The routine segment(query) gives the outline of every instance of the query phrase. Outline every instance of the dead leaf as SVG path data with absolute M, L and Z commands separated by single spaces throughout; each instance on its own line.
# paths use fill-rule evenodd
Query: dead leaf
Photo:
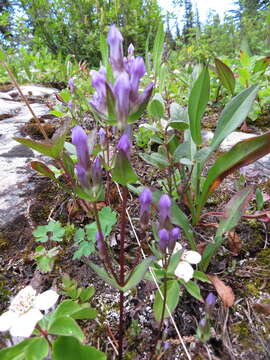
M 235 296 L 231 287 L 226 285 L 225 284 L 222 280 L 221 280 L 215 275 L 207 274 L 207 275 L 209 279 L 212 283 L 221 299 L 225 307 L 229 307 L 233 305 L 235 300 Z
M 266 315 L 270 315 L 270 303 L 266 304 L 264 304 L 254 303 L 253 306 L 254 309 L 258 312 L 262 313 Z
M 239 253 L 242 247 L 242 242 L 238 234 L 234 231 L 230 231 L 229 233 L 228 231 L 228 242 L 230 250 L 231 251 L 233 256 L 237 256 Z
M 198 252 L 202 255 L 204 251 L 205 247 L 209 244 L 206 242 L 201 242 L 197 244 L 196 247 Z

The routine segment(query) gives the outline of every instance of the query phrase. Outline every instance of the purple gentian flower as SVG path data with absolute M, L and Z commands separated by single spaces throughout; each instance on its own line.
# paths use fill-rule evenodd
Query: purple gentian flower
M 134 101 L 135 101 L 139 94 L 138 93 L 139 85 L 141 77 L 143 77 L 145 73 L 145 67 L 143 59 L 140 57 L 136 57 L 131 66 L 130 72 L 130 76 L 131 96 L 131 100 Z
M 130 158 L 130 152 L 131 146 L 130 141 L 127 135 L 125 134 L 123 135 L 122 135 L 118 143 L 117 148 L 120 151 L 128 158 Z
M 72 142 L 74 146 L 75 144 L 78 160 L 78 161 L 83 168 L 87 171 L 89 168 L 90 164 L 88 143 L 88 139 L 87 135 L 81 126 L 77 125 L 72 130 Z
M 122 72 L 124 70 L 123 57 L 123 38 L 120 32 L 114 24 L 110 28 L 107 40 L 108 45 L 109 43 L 110 51 L 110 61 L 113 71 L 116 73 Z
M 171 252 L 173 251 L 177 240 L 179 239 L 181 232 L 180 228 L 176 227 L 174 227 L 174 228 L 170 230 L 170 234 L 169 243 L 168 247 Z
M 141 193 L 139 197 L 140 205 L 140 221 L 143 228 L 147 226 L 149 221 L 151 207 L 151 203 L 153 199 L 153 196 L 151 191 L 147 188 L 146 187 L 142 193 Z
M 124 129 L 125 128 L 129 112 L 129 102 L 130 88 L 130 84 L 129 77 L 127 73 L 123 72 L 118 77 L 115 83 L 113 91 L 116 99 L 116 108 L 118 120 L 118 124 L 121 125 L 122 129 Z
M 208 312 L 208 314 L 212 312 L 215 306 L 216 301 L 216 297 L 213 293 L 209 293 L 205 301 L 205 310 L 207 314 Z
M 92 181 L 94 186 L 99 185 L 100 185 L 102 176 L 102 172 L 101 163 L 99 157 L 97 156 L 94 161 L 92 165 Z
M 96 90 L 90 102 L 91 105 L 99 111 L 103 113 L 106 112 L 107 105 L 106 104 L 106 75 L 106 69 L 102 66 L 98 72 L 94 70 L 92 71 L 91 72 L 92 81 L 92 85 Z
M 78 163 L 75 165 L 77 177 L 80 183 L 83 187 L 89 187 L 89 181 L 86 170 L 85 169 L 80 163 Z
M 160 227 L 163 227 L 167 221 L 170 217 L 171 213 L 171 200 L 169 196 L 165 194 L 160 197 L 159 204 L 158 203 L 159 209 Z
M 168 246 L 169 240 L 169 233 L 166 229 L 162 229 L 158 231 L 159 241 L 159 246 L 160 250 L 162 253 L 166 253 L 166 250 Z

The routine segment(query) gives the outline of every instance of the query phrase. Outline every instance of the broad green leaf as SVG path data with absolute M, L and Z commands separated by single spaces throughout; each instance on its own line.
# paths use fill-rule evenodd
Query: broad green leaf
M 83 341 L 84 337 L 84 335 L 82 331 L 78 325 L 75 320 L 68 316 L 62 316 L 54 319 L 50 325 L 48 331 L 51 334 L 55 335 L 72 336 L 76 337 L 79 341 Z
M 200 210 L 205 203 L 207 199 L 220 184 L 226 176 L 227 176 L 240 168 L 249 164 L 264 156 L 270 152 L 270 132 L 263 135 L 247 139 L 238 143 L 234 146 L 227 152 L 218 157 L 218 158 L 214 164 L 209 170 L 205 181 L 203 187 L 199 202 Z
M 97 317 L 97 310 L 91 307 L 90 304 L 86 303 L 81 305 L 81 309 L 76 312 L 74 312 L 71 316 L 72 318 L 76 320 L 83 319 L 93 319 Z
M 81 308 L 79 304 L 73 301 L 73 300 L 68 299 L 63 301 L 57 306 L 57 307 L 52 316 L 51 321 L 54 321 L 56 318 L 64 316 L 70 316 Z
M 127 276 L 128 280 L 126 284 L 123 288 L 123 291 L 126 291 L 132 288 L 136 287 L 136 286 L 144 277 L 144 276 L 150 265 L 156 258 L 153 256 L 146 258 L 139 264 L 138 264 L 132 272 L 132 273 Z
M 155 118 L 153 119 L 160 120 L 164 115 L 165 110 L 164 103 L 164 102 L 161 95 L 159 94 L 155 94 L 150 102 L 148 106 L 148 111 L 151 117 Z
M 222 141 L 232 132 L 238 127 L 239 127 L 246 118 L 256 97 L 259 87 L 255 85 L 249 88 L 242 91 L 236 96 L 226 105 L 221 114 L 218 121 L 216 130 L 210 146 L 212 151 L 215 151 Z
M 208 277 L 205 273 L 197 270 L 195 270 L 193 274 L 193 278 L 199 280 L 203 282 L 211 283 L 211 282 Z
M 267 68 L 270 63 L 270 56 L 267 56 L 257 61 L 256 62 L 253 69 L 253 73 L 260 72 L 265 72 Z
M 191 295 L 195 298 L 203 302 L 203 299 L 201 295 L 199 286 L 194 282 L 191 280 L 186 283 L 183 281 L 181 281 L 185 288 L 188 292 Z
M 168 166 L 169 166 L 169 163 L 166 156 L 162 154 L 158 153 L 152 153 L 151 155 L 143 153 L 140 153 L 139 156 L 147 163 L 158 168 L 163 169 Z
M 195 82 L 192 88 L 190 93 L 188 105 L 189 123 L 191 135 L 194 142 L 198 145 L 202 144 L 201 129 L 201 119 L 203 115 L 207 105 L 209 99 L 210 89 L 210 84 L 209 73 L 207 67 L 202 70 L 202 71 L 198 78 Z
M 176 150 L 174 152 L 173 156 L 174 162 L 178 162 L 183 158 L 189 158 L 189 146 L 188 142 L 185 141 L 177 146 Z
M 48 354 L 49 348 L 48 342 L 42 337 L 35 337 L 33 340 L 26 349 L 25 352 L 25 360 L 41 360 L 45 358 Z
M 247 52 L 247 51 L 240 50 L 240 61 L 241 65 L 245 67 L 249 67 L 250 65 L 250 58 Z
M 27 339 L 14 346 L 0 350 L 0 359 L 3 360 L 24 360 L 25 358 L 25 352 L 26 348 L 35 340 L 32 338 L 28 338 L 30 339 Z
M 114 166 L 112 170 L 112 180 L 119 184 L 125 186 L 128 184 L 135 183 L 138 179 L 137 175 L 136 174 L 132 168 L 131 164 L 129 160 L 125 155 L 120 152 L 118 152 L 116 156 L 116 158 Z
M 50 157 L 55 158 L 57 157 L 51 143 L 43 143 L 32 140 L 31 139 L 14 137 L 14 141 L 15 140 L 20 143 L 41 153 Z
M 226 89 L 230 91 L 232 95 L 234 94 L 235 84 L 235 80 L 234 75 L 232 71 L 227 65 L 217 58 L 215 60 L 215 64 L 217 71 L 219 77 L 222 84 Z
M 95 289 L 94 286 L 89 286 L 89 287 L 82 289 L 81 293 L 80 294 L 80 300 L 84 302 L 88 301 L 95 293 Z
M 178 304 L 181 292 L 180 293 L 180 288 L 179 284 L 177 280 L 168 280 L 167 282 L 166 299 L 166 304 L 171 314 L 173 312 Z M 155 318 L 159 323 L 161 320 L 163 306 L 163 302 L 164 302 L 161 297 L 160 293 L 157 289 L 155 296 L 155 298 L 153 308 Z M 164 298 L 165 288 L 165 284 L 160 285 L 160 289 Z M 164 318 L 168 317 L 169 313 L 166 307 L 165 306 Z
M 236 226 L 240 219 L 248 204 L 248 203 L 252 196 L 254 191 L 252 186 L 249 186 L 240 191 L 236 193 L 226 205 L 225 207 L 223 216 L 221 218 L 218 229 L 216 235 L 220 236 L 227 232 L 231 230 Z
M 52 355 L 52 360 L 91 360 L 106 360 L 106 355 L 102 352 L 96 349 L 95 347 L 87 345 L 81 345 L 77 339 L 73 337 L 62 336 L 57 339 L 53 342 Z

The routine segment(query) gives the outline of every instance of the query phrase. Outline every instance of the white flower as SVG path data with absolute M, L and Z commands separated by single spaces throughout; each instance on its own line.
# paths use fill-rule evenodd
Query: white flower
M 176 268 L 175 273 L 176 276 L 182 279 L 186 282 L 188 282 L 193 276 L 194 271 L 191 265 L 189 264 L 198 264 L 201 260 L 201 256 L 198 252 L 190 250 L 184 250 L 181 256 L 180 261 Z M 176 252 L 182 250 L 182 246 L 178 243 L 176 243 L 175 247 L 173 252 L 175 253 Z
M 46 291 L 36 296 L 36 291 L 31 286 L 27 286 L 20 291 L 19 292 L 12 301 L 8 311 L 3 313 L 0 317 L 0 331 L 5 331 L 9 330 L 12 336 L 17 336 L 28 337 L 32 334 L 37 322 L 44 316 L 39 310 L 46 310 L 50 308 L 57 302 L 59 295 L 55 291 L 51 290 Z

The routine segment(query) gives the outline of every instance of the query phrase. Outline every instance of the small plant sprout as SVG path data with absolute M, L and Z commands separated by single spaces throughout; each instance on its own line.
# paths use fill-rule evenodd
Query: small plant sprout
M 48 290 L 36 296 L 36 291 L 29 285 L 19 291 L 19 292 L 12 301 L 8 311 L 3 313 L 0 317 L 0 331 L 9 331 L 12 336 L 29 337 L 32 333 L 38 321 L 42 319 L 43 315 L 40 310 L 47 310 L 53 306 L 57 301 L 59 296 L 56 292 L 52 290 Z

